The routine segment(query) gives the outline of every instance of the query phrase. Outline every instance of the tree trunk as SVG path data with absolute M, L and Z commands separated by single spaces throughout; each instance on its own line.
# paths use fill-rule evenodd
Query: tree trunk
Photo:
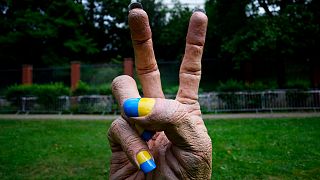
M 285 62 L 282 60 L 278 60 L 280 61 L 276 62 L 277 66 L 277 83 L 279 88 L 285 88 L 286 80 L 285 66 Z
M 315 63 L 311 63 L 311 73 L 312 87 L 315 88 L 319 88 L 320 86 L 320 63 L 313 62 Z
M 251 62 L 245 61 L 247 62 L 244 62 L 242 66 L 243 76 L 244 81 L 249 84 L 253 82 L 253 66 L 252 62 Z

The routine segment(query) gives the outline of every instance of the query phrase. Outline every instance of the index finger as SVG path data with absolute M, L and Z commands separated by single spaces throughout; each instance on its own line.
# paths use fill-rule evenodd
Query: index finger
M 164 98 L 164 94 L 163 94 L 161 85 L 160 74 L 156 61 L 153 48 L 152 35 L 148 17 L 147 13 L 142 9 L 142 5 L 139 3 L 133 3 L 129 5 L 130 12 L 129 10 L 128 21 L 131 33 L 132 42 L 134 50 L 135 58 L 136 72 L 137 70 L 138 77 L 142 86 L 144 96 L 147 97 L 160 98 Z

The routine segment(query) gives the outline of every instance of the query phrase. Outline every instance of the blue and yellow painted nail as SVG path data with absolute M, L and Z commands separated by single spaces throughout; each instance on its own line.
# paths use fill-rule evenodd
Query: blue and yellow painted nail
M 123 105 L 124 113 L 129 117 L 140 117 L 148 115 L 152 110 L 154 106 L 155 102 L 155 99 L 151 98 L 132 98 L 126 100 Z M 145 130 L 136 124 L 135 126 L 139 134 L 143 140 L 147 141 L 151 139 L 155 133 L 156 132 Z
M 147 173 L 155 169 L 156 167 L 156 165 L 153 158 L 149 152 L 145 150 L 141 151 L 137 154 L 137 160 L 141 170 L 145 173 Z
M 140 117 L 148 115 L 152 110 L 155 103 L 155 99 L 151 98 L 129 98 L 131 99 L 127 99 L 124 103 L 123 106 L 125 114 L 129 117 Z

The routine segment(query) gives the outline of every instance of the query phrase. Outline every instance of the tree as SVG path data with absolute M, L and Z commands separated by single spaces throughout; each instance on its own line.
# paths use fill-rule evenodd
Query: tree
M 128 0 L 121 0 L 117 1 L 109 0 L 101 0 L 75 1 L 71 0 L 55 1 L 36 1 L 32 0 L 22 1 L 11 0 L 0 2 L 0 20 L 1 26 L 0 33 L 0 55 L 2 67 L 13 66 L 21 66 L 21 64 L 29 63 L 38 66 L 45 66 L 69 63 L 69 61 L 77 60 L 91 62 L 106 62 L 113 58 L 120 59 L 129 56 L 133 56 L 130 34 L 127 21 L 128 6 L 131 2 Z M 190 11 L 188 8 L 184 7 L 176 1 L 174 8 L 169 10 L 161 1 L 153 0 L 140 0 L 144 8 L 149 14 L 150 23 L 153 33 L 154 47 L 157 57 L 161 59 L 167 58 L 175 60 L 184 53 L 184 37 L 183 32 L 187 30 Z
M 97 0 L 98 8 L 97 6 L 96 14 L 97 18 L 95 22 L 97 24 L 96 28 L 98 29 L 98 33 L 96 37 L 96 40 L 102 49 L 105 59 L 106 57 L 113 58 L 119 56 L 123 57 L 127 56 L 131 56 L 133 53 L 131 46 L 130 34 L 127 21 L 128 7 L 131 1 L 127 0 L 114 1 L 112 0 Z
M 246 25 L 248 20 L 245 13 L 246 7 L 248 3 L 248 0 L 242 1 L 244 0 L 208 0 L 205 4 L 206 11 L 208 16 L 208 32 L 206 45 L 207 47 L 205 54 L 205 56 L 208 56 L 216 58 L 223 56 L 226 56 L 221 54 L 221 47 L 220 45 L 225 43 L 229 41 L 237 31 Z
M 188 8 L 184 7 L 176 0 L 174 8 L 168 9 L 161 1 L 153 0 L 141 0 L 137 2 L 141 3 L 145 11 L 148 12 L 150 26 L 151 26 L 155 53 L 158 59 L 168 59 L 175 60 L 184 53 L 184 49 L 185 35 L 181 32 L 186 32 L 191 12 Z M 128 8 L 127 8 L 130 1 L 125 0 L 119 1 L 104 0 L 95 2 L 101 2 L 100 9 L 101 9 L 98 14 L 99 18 L 96 20 L 99 28 L 101 29 L 97 39 L 98 44 L 104 44 L 105 48 L 104 49 L 105 53 L 110 57 L 119 57 L 133 56 L 130 34 L 127 21 Z
M 156 53 L 158 52 L 157 56 L 161 59 L 168 60 L 181 60 L 184 53 L 185 47 L 185 40 L 187 32 L 189 20 L 191 15 L 191 10 L 187 6 L 183 6 L 180 2 L 176 1 L 174 4 L 173 8 L 168 10 L 169 16 L 166 22 L 162 27 L 163 28 L 159 28 L 156 38 Z
M 85 12 L 81 2 L 69 0 L 59 1 L 35 1 L 31 0 L 25 1 L 17 1 L 11 0 L 1 4 L 0 21 L 2 28 L 0 38 L 0 59 L 2 59 L 1 64 L 5 66 L 10 66 L 19 65 L 27 63 L 38 65 L 45 65 L 66 63 L 73 60 L 77 60 L 80 58 L 85 59 L 98 52 L 96 44 L 90 36 L 83 29 L 86 22 L 85 19 Z
M 266 1 L 262 0 L 256 1 L 252 0 L 237 4 L 237 0 L 232 3 L 238 7 L 239 12 L 233 12 L 231 3 L 229 4 L 225 1 L 211 0 L 206 2 L 209 19 L 212 18 L 214 28 L 210 27 L 217 39 L 221 39 L 219 44 L 221 48 L 218 52 L 221 58 L 231 59 L 239 68 L 242 63 L 251 62 L 264 62 L 272 63 L 276 66 L 278 83 L 280 87 L 284 87 L 285 83 L 285 64 L 289 62 L 291 63 L 300 62 L 305 63 L 313 57 L 319 57 L 314 48 L 319 42 L 319 23 L 316 22 L 316 10 L 310 10 L 315 8 L 314 1 L 303 0 L 295 1 L 286 1 L 274 0 Z M 224 14 L 218 12 L 227 12 Z
M 162 47 L 163 42 L 161 38 L 164 33 L 164 29 L 166 28 L 167 21 L 166 16 L 168 12 L 168 11 L 167 7 L 163 5 L 161 1 L 153 0 L 139 0 L 139 1 L 142 5 L 144 9 L 148 14 L 150 26 L 152 30 L 152 36 L 154 47 L 155 54 L 157 58 L 163 58 L 166 53 L 167 48 L 169 47 L 163 48 L 163 45 Z

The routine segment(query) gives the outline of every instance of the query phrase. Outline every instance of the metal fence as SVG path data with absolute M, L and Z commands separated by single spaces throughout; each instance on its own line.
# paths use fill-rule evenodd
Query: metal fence
M 95 65 L 81 64 L 81 81 L 82 81 L 92 86 L 100 86 L 106 84 L 111 84 L 112 80 L 118 76 L 123 74 L 123 65 L 121 64 L 97 64 Z
M 320 90 L 305 91 L 297 90 L 278 90 L 274 91 L 248 92 L 217 93 L 217 92 L 203 93 L 199 95 L 199 101 L 202 112 L 206 113 L 229 112 L 241 112 L 280 111 L 305 110 L 320 111 Z M 89 96 L 78 96 L 74 97 L 64 96 L 59 97 L 54 103 L 44 103 L 38 102 L 38 97 L 25 97 L 18 99 L 8 101 L 3 97 L 0 98 L 0 112 L 5 113 L 70 113 L 103 114 L 115 114 L 119 113 L 119 109 L 114 99 L 111 95 L 107 96 L 97 95 L 91 95 Z M 174 95 L 167 95 L 166 98 L 174 98 Z
M 0 97 L 0 112 L 3 113 L 46 113 L 77 113 L 94 114 L 117 113 L 117 107 L 116 103 L 111 95 L 106 96 L 104 95 L 87 95 L 85 96 L 72 96 L 74 97 L 66 96 L 61 96 L 57 98 L 57 100 L 52 103 L 47 103 L 39 101 L 37 97 L 23 97 L 20 99 L 13 99 L 9 101 L 4 98 L 5 97 Z
M 200 94 L 199 97 L 199 102 L 201 106 L 203 112 L 237 112 L 242 111 L 246 112 L 253 111 L 259 112 L 260 111 L 280 111 L 303 110 L 312 110 L 316 111 L 320 109 L 320 91 L 318 90 L 309 91 L 293 90 L 278 90 L 276 91 L 250 92 L 219 93 L 214 92 L 210 93 Z

